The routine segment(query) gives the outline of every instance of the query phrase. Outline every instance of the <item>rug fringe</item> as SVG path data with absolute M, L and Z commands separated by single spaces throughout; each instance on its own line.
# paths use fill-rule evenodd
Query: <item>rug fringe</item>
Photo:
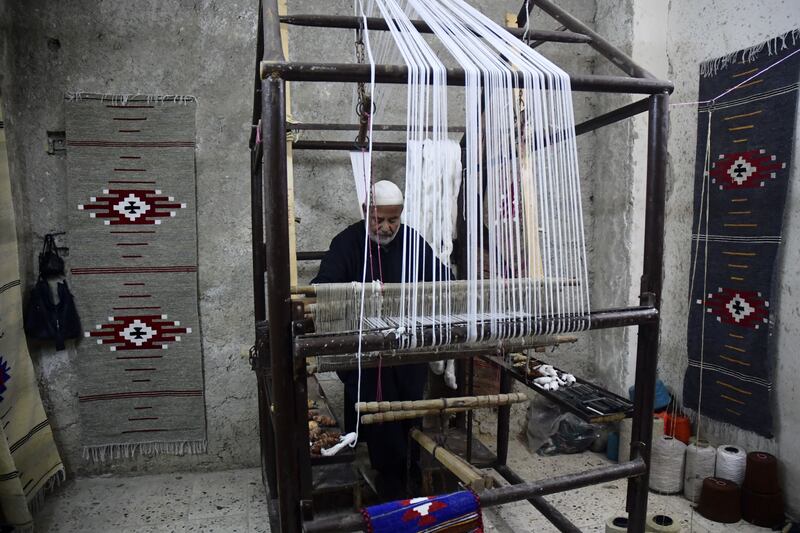
M 795 45 L 800 38 L 800 29 L 795 29 L 775 37 L 746 49 L 740 50 L 721 57 L 716 58 L 705 61 L 700 64 L 700 73 L 703 78 L 712 77 L 722 70 L 733 64 L 740 63 L 749 63 L 756 60 L 761 52 L 766 48 L 769 56 L 775 55 L 789 46 L 788 42 L 791 38 L 791 44 Z
M 207 440 L 198 440 L 196 441 L 158 442 L 132 443 L 128 444 L 113 444 L 94 446 L 85 446 L 82 453 L 84 460 L 93 463 L 100 463 L 116 459 L 132 459 L 138 455 L 149 456 L 168 454 L 181 456 L 188 454 L 195 455 L 207 453 Z
M 28 499 L 28 509 L 32 516 L 35 516 L 43 506 L 46 498 L 46 495 L 52 492 L 62 483 L 66 480 L 66 474 L 64 466 L 62 465 L 45 483 L 39 490 Z M 24 527 L 23 529 L 17 529 L 14 531 L 25 531 Z M 35 529 L 32 525 L 30 532 Z
M 107 101 L 116 105 L 125 105 L 130 101 L 144 101 L 149 104 L 177 103 L 186 104 L 193 102 L 197 102 L 197 98 L 192 95 L 158 95 L 135 93 L 126 94 L 98 93 L 82 92 L 84 91 L 65 92 L 65 99 L 69 101 L 94 100 Z
M 729 423 L 719 421 L 702 415 L 701 428 L 701 438 L 708 441 L 713 445 L 732 444 L 740 446 L 748 451 L 762 451 L 775 454 L 778 447 L 775 439 L 762 436 Z M 685 406 L 682 410 L 690 420 L 693 426 L 697 428 L 698 416 L 696 411 Z

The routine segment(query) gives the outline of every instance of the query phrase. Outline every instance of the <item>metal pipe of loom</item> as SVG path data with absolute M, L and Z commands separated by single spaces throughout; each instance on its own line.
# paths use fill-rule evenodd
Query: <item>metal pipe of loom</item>
M 402 342 L 393 331 L 372 331 L 359 335 L 357 331 L 340 334 L 318 334 L 296 337 L 294 343 L 294 355 L 300 358 L 322 355 L 349 354 L 359 352 L 359 346 L 362 352 L 373 352 L 395 350 L 402 348 Z M 601 329 L 642 324 L 655 320 L 658 316 L 658 310 L 648 306 L 590 312 L 588 316 L 590 321 L 589 329 Z M 444 340 L 444 330 L 433 326 L 418 327 L 418 338 L 422 339 L 422 346 L 432 346 Z M 467 342 L 469 338 L 469 328 L 465 324 L 447 327 L 447 335 L 450 344 L 458 344 Z M 491 337 L 491 332 L 487 324 L 478 324 L 478 338 Z M 515 327 L 522 336 L 526 334 L 524 322 L 511 323 L 505 325 L 510 329 Z M 557 322 L 558 317 L 545 317 L 537 320 L 543 326 L 538 331 L 546 331 L 545 324 Z M 498 340 L 486 339 L 486 347 L 490 348 Z
M 406 142 L 374 142 L 370 145 L 367 143 L 361 143 L 354 141 L 309 140 L 298 140 L 293 143 L 294 150 L 318 150 L 341 151 L 358 151 L 371 149 L 376 152 L 406 152 Z
M 650 301 L 656 308 L 660 308 L 663 274 L 665 200 L 668 131 L 669 125 L 669 97 L 666 93 L 650 97 L 648 135 L 646 205 L 643 264 L 641 283 L 641 301 Z M 634 412 L 631 435 L 631 457 L 650 465 L 652 430 L 652 415 L 657 372 L 659 337 L 660 332 L 658 320 L 639 327 L 638 333 L 635 377 Z M 644 531 L 647 509 L 649 468 L 640 479 L 629 481 L 626 507 L 629 513 L 629 530 L 636 533 Z
M 559 511 L 541 496 L 534 496 L 526 500 L 530 503 L 562 533 L 580 533 L 581 530 L 576 526 Z M 524 483 L 524 479 L 518 475 L 506 465 L 498 465 L 493 468 L 512 485 L 518 485 Z
M 309 27 L 316 27 L 350 29 L 363 29 L 363 17 L 331 15 L 312 15 L 298 14 L 281 16 L 280 23 Z M 531 29 L 526 33 L 524 29 L 518 28 L 504 28 L 510 33 L 518 38 L 526 37 L 531 40 L 537 40 L 568 43 L 589 43 L 591 39 L 583 34 L 566 31 L 539 30 Z M 377 17 L 366 17 L 367 30 L 388 31 L 389 25 L 385 19 Z M 421 20 L 410 20 L 411 24 L 421 33 L 434 33 L 427 23 Z
M 302 131 L 306 130 L 315 131 L 357 131 L 361 128 L 359 124 L 323 123 L 289 123 L 286 130 L 297 131 Z M 406 132 L 409 126 L 402 124 L 373 124 L 371 128 L 373 132 L 380 131 L 389 131 Z M 467 129 L 463 126 L 451 126 L 447 128 L 448 132 L 464 133 Z M 433 131 L 433 126 L 429 126 L 423 129 Z
M 271 61 L 262 61 L 261 66 L 262 79 L 277 76 L 289 81 L 322 82 L 371 82 L 371 65 L 354 63 L 310 63 Z M 622 76 L 580 75 L 570 74 L 570 83 L 572 92 L 598 92 L 644 94 L 656 94 L 666 91 L 671 93 L 674 89 L 672 82 L 649 78 L 635 78 Z M 375 83 L 408 84 L 409 67 L 403 65 L 375 65 Z M 453 86 L 463 86 L 466 82 L 466 74 L 463 68 L 446 68 L 446 84 Z M 518 82 L 522 83 L 524 73 L 517 71 Z M 544 84 L 547 89 L 550 82 L 545 78 Z
M 456 359 L 469 358 L 490 353 L 495 353 L 499 350 L 510 352 L 577 342 L 577 337 L 558 335 L 499 340 L 480 343 L 468 343 L 456 345 L 448 345 L 431 349 L 394 350 L 361 354 L 361 368 L 374 368 L 380 365 L 384 367 L 430 362 L 446 359 Z M 309 362 L 307 366 L 308 374 L 332 371 L 353 370 L 358 368 L 359 363 L 354 353 L 344 355 L 327 355 L 317 357 L 317 362 Z
M 558 476 L 534 482 L 528 482 L 486 490 L 479 494 L 481 507 L 486 508 L 587 486 L 630 477 L 640 476 L 646 471 L 646 466 L 640 458 L 632 461 L 598 468 L 583 472 Z M 303 527 L 305 533 L 323 533 L 339 531 L 361 531 L 364 527 L 364 517 L 359 513 L 349 512 L 304 522 Z
M 653 75 L 639 65 L 630 57 L 578 19 L 549 0 L 537 0 L 528 4 L 528 9 L 538 7 L 568 29 L 590 37 L 590 46 L 626 73 L 637 78 L 649 78 L 654 79 Z M 528 14 L 523 4 L 517 19 L 517 24 L 524 27 Z

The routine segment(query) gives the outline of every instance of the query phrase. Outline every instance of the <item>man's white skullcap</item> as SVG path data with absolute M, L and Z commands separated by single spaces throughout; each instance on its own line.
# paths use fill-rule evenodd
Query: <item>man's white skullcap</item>
M 392 182 L 387 180 L 382 180 L 375 183 L 373 189 L 373 202 L 375 206 L 384 206 L 403 205 L 404 201 L 403 194 L 399 187 Z

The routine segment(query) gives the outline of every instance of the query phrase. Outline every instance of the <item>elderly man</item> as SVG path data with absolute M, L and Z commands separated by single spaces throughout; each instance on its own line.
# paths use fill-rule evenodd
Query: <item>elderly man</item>
M 368 214 L 362 204 L 366 221 L 356 222 L 345 229 L 333 239 L 316 276 L 311 283 L 331 283 L 361 281 L 366 263 L 366 282 L 379 281 L 386 283 L 402 282 L 402 275 L 405 237 L 407 281 L 413 281 L 415 271 L 418 281 L 429 281 L 433 279 L 434 269 L 439 269 L 436 279 L 443 279 L 446 269 L 435 257 L 431 248 L 417 232 L 401 224 L 400 219 L 404 204 L 403 194 L 394 183 L 385 180 L 374 183 L 372 205 Z M 408 432 L 415 420 L 360 427 L 360 438 L 367 441 L 372 467 L 379 472 L 377 483 L 379 492 L 386 498 L 397 498 L 403 495 L 405 483 L 405 473 Z M 385 401 L 414 400 L 422 399 L 427 379 L 427 364 L 415 364 L 378 369 L 362 368 L 361 401 L 375 401 L 379 388 Z M 357 396 L 358 371 L 344 371 L 338 373 L 345 390 L 345 428 L 347 432 L 354 431 L 356 422 L 355 404 Z M 415 239 L 419 248 L 418 268 L 414 268 L 412 245 Z M 369 248 L 364 252 L 367 227 L 369 232 Z

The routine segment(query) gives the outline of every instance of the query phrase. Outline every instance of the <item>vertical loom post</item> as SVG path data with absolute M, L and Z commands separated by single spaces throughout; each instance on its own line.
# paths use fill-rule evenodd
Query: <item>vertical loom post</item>
M 269 353 L 267 346 L 266 308 L 264 243 L 262 157 L 263 157 L 262 144 L 256 142 L 260 133 L 257 129 L 262 115 L 261 96 L 261 82 L 259 64 L 264 54 L 264 18 L 262 14 L 263 6 L 259 1 L 257 29 L 257 35 L 252 130 L 249 144 L 251 151 L 251 222 L 254 311 L 255 333 L 255 359 L 251 362 L 256 373 L 258 398 L 260 450 L 262 481 L 265 485 L 271 499 L 277 498 L 277 482 L 275 466 L 274 430 L 270 413 L 269 386 Z
M 275 450 L 280 523 L 282 533 L 300 531 L 300 489 L 297 450 L 295 446 L 298 429 L 295 417 L 295 397 L 293 383 L 289 265 L 287 185 L 286 180 L 286 158 L 284 81 L 278 77 L 271 77 L 262 82 L 262 107 L 264 194 L 266 219 L 270 221 L 265 227 L 267 284 L 267 308 L 269 324 L 269 341 L 272 375 L 272 402 L 270 408 L 275 426 Z
M 641 284 L 641 304 L 652 303 L 656 308 L 660 308 L 663 273 L 664 218 L 669 110 L 669 95 L 664 93 L 651 96 L 648 114 L 646 209 L 644 240 L 644 260 Z M 637 348 L 635 383 L 634 414 L 632 428 L 631 459 L 642 458 L 648 466 L 643 475 L 629 479 L 627 501 L 627 509 L 629 513 L 629 531 L 639 533 L 644 531 L 646 518 L 652 431 L 652 416 L 657 368 L 659 333 L 659 320 L 639 326 Z
M 496 443 L 497 455 L 497 464 L 502 466 L 507 464 L 510 424 L 510 415 L 511 405 L 506 405 L 498 407 L 497 430 L 497 439 Z M 498 366 L 500 373 L 500 394 L 506 394 L 510 391 L 511 385 L 511 378 L 507 369 L 503 366 Z M 501 353 L 499 357 L 505 357 L 505 353 Z

